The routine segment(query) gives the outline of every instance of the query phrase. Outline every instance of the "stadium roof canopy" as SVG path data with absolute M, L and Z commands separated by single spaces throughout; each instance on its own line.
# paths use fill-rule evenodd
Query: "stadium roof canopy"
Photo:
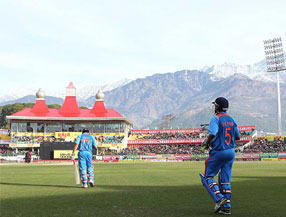
M 132 124 L 128 119 L 113 109 L 106 109 L 104 102 L 104 95 L 100 90 L 96 95 L 96 100 L 92 109 L 80 109 L 77 102 L 76 97 L 76 90 L 71 81 L 66 89 L 66 96 L 63 104 L 60 109 L 48 108 L 45 102 L 45 93 L 40 88 L 36 95 L 36 102 L 33 108 L 26 108 L 7 117 L 8 120 L 30 120 L 55 121 L 109 121 L 122 121 Z

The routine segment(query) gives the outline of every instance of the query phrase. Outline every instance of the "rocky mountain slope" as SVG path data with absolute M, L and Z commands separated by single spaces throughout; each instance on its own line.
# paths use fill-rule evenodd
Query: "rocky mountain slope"
M 138 79 L 124 86 L 111 91 L 105 92 L 105 102 L 108 107 L 112 107 L 124 114 L 134 122 L 135 127 L 156 127 L 160 126 L 160 122 L 165 115 L 172 115 L 174 118 L 168 122 L 168 127 L 178 128 L 179 127 L 197 127 L 203 123 L 207 123 L 212 114 L 211 103 L 216 97 L 221 96 L 227 97 L 230 102 L 230 108 L 229 112 L 235 116 L 240 125 L 249 125 L 253 124 L 257 125 L 259 129 L 274 132 L 276 131 L 276 115 L 277 111 L 276 104 L 276 87 L 275 83 L 268 83 L 251 79 L 245 75 L 237 74 L 215 81 L 211 79 L 211 75 L 205 72 L 197 71 L 187 71 L 183 70 L 175 73 L 159 74 L 142 79 Z M 281 85 L 281 91 L 282 114 L 285 118 L 285 111 L 286 107 L 286 89 L 285 85 Z M 286 118 L 281 121 L 286 123 Z M 92 97 L 89 101 L 93 101 Z
M 212 114 L 211 103 L 217 96 L 223 96 L 229 99 L 230 103 L 229 113 L 236 118 L 239 125 L 256 125 L 258 129 L 270 132 L 277 132 L 277 113 L 276 90 L 275 75 L 271 75 L 264 71 L 259 74 L 259 72 L 264 70 L 265 63 L 262 61 L 252 66 L 241 66 L 230 64 L 225 64 L 220 66 L 206 67 L 202 70 L 184 70 L 173 73 L 157 74 L 150 76 L 123 83 L 114 88 L 104 91 L 106 107 L 115 109 L 133 121 L 135 128 L 159 128 L 198 127 L 204 123 L 208 123 Z M 281 81 L 282 124 L 285 133 L 286 125 L 286 73 L 281 73 Z M 89 94 L 90 97 L 77 97 L 79 106 L 85 106 L 92 107 L 95 100 L 95 95 Z M 16 100 L 0 103 L 0 105 L 10 104 L 16 102 L 35 102 L 35 96 L 27 96 Z M 48 104 L 62 104 L 63 99 L 50 96 L 46 98 Z

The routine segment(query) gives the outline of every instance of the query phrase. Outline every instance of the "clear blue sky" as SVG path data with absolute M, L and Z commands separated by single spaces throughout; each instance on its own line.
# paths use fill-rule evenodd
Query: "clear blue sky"
M 56 0 L 38 1 L 27 0 L 21 1 L 7 0 L 1 1 L 0 14 L 0 75 L 1 79 L 0 96 L 10 92 L 14 89 L 23 88 L 37 89 L 41 87 L 47 92 L 59 90 L 63 91 L 69 81 L 73 81 L 76 87 L 80 87 L 90 84 L 105 84 L 117 81 L 127 77 L 133 78 L 142 77 L 153 74 L 171 72 L 184 69 L 199 69 L 208 66 L 230 62 L 241 64 L 252 64 L 264 59 L 263 40 L 274 37 L 282 37 L 285 51 L 286 35 L 286 17 L 285 12 L 286 0 L 157 0 Z

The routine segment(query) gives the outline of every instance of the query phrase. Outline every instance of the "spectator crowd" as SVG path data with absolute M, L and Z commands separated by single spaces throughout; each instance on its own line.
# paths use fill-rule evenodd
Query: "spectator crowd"
M 126 155 L 131 154 L 138 155 L 157 154 L 188 154 L 201 153 L 200 150 L 201 147 L 200 144 L 195 145 L 185 144 L 181 144 L 171 145 L 163 144 L 165 145 L 159 144 L 161 145 L 151 145 L 133 146 L 129 146 L 128 148 L 121 150 L 121 152 L 115 154 Z
M 11 139 L 12 144 L 13 143 L 26 144 L 30 144 L 46 142 L 66 142 L 65 138 L 57 138 L 54 136 L 42 136 L 24 135 L 26 136 L 13 135 Z M 122 143 L 124 138 L 125 137 L 120 135 L 117 135 L 113 136 L 95 136 L 95 139 L 100 143 Z M 73 141 L 74 142 L 76 138 L 74 138 Z
M 120 135 L 115 135 L 113 136 L 95 136 L 95 140 L 96 138 L 97 142 L 102 143 L 108 143 L 106 144 L 115 143 L 122 143 L 124 138 L 123 134 L 122 136 Z
M 158 133 L 154 134 L 133 134 L 132 139 L 135 140 L 166 140 L 183 139 L 189 139 L 200 138 L 202 137 L 202 133 Z
M 63 142 L 66 141 L 62 138 L 55 138 L 55 136 L 31 136 L 33 135 L 21 136 L 13 135 L 11 139 L 12 144 L 13 143 L 24 144 L 31 144 L 45 142 Z
M 244 148 L 243 152 L 247 153 L 254 152 L 265 152 L 263 153 L 270 152 L 286 152 L 286 137 L 282 138 L 270 141 L 266 139 L 255 139 L 252 145 L 248 147 Z

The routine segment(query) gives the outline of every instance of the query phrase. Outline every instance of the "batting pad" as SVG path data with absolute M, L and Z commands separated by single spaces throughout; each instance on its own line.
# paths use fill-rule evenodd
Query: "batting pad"
M 203 185 L 211 197 L 214 201 L 216 203 L 223 197 L 219 190 L 219 186 L 218 188 L 217 184 L 213 178 L 210 178 L 206 179 L 204 175 L 200 173 L 201 181 Z

